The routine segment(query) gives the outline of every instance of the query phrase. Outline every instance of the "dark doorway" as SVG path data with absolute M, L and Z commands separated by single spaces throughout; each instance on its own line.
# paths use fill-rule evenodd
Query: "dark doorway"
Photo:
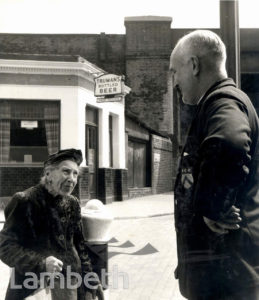
M 148 157 L 149 159 L 148 143 L 140 141 L 133 140 L 129 140 L 128 143 L 128 186 L 131 188 L 140 188 L 149 186 L 148 181 L 148 176 L 149 162 Z
M 93 199 L 97 197 L 97 176 L 98 154 L 98 110 L 88 106 L 86 108 L 86 130 L 85 128 L 86 136 L 86 162 L 89 168 L 89 189 L 90 199 Z

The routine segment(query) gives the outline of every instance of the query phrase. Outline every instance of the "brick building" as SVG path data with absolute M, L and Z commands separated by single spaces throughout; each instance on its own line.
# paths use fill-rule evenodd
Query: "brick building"
M 159 155 L 152 151 L 152 147 L 160 143 L 161 153 L 165 154 L 168 149 L 164 142 L 156 142 L 152 136 L 152 132 L 162 140 L 170 136 L 173 146 L 171 144 L 173 170 L 175 173 L 179 151 L 185 137 L 192 113 L 192 109 L 178 102 L 173 94 L 172 83 L 168 70 L 170 54 L 178 39 L 191 29 L 174 29 L 171 17 L 143 16 L 145 17 L 125 17 L 126 34 L 32 34 L 0 34 L 1 55 L 2 59 L 15 59 L 15 55 L 25 59 L 29 55 L 36 54 L 43 59 L 47 56 L 80 56 L 108 72 L 120 75 L 125 75 L 125 82 L 131 89 L 125 100 L 125 111 L 131 117 L 126 119 L 126 130 L 128 135 L 126 148 L 128 153 L 126 164 L 131 157 L 133 159 L 131 171 L 126 174 L 131 176 L 127 181 L 130 189 L 134 189 L 130 195 L 135 194 L 134 179 L 134 155 L 139 147 L 142 157 L 146 151 L 146 157 L 151 158 L 145 166 L 146 176 L 139 180 L 138 188 L 140 193 L 166 191 L 172 189 L 172 173 L 168 174 L 171 183 L 162 180 L 158 182 L 159 177 L 154 170 L 159 168 L 167 173 L 166 166 L 163 166 L 164 157 L 170 160 L 169 156 L 163 155 L 162 160 L 158 159 Z M 243 90 L 249 94 L 258 112 L 259 110 L 259 87 L 257 83 L 259 79 L 259 29 L 240 29 L 241 63 L 241 85 Z M 111 175 L 112 170 L 103 170 L 102 178 L 115 178 L 111 180 L 123 180 L 117 178 L 115 173 Z M 110 197 L 115 185 L 110 184 L 103 192 L 103 197 Z M 220 29 L 211 29 L 218 33 Z M 144 167 L 145 158 L 141 163 Z M 98 184 L 102 184 L 101 178 Z M 155 177 L 157 182 L 155 187 Z
M 172 116 L 173 112 L 173 105 L 172 84 L 168 74 L 169 60 L 170 54 L 178 39 L 192 29 L 175 29 L 171 27 L 172 18 L 168 17 L 146 16 L 142 17 L 125 17 L 126 34 L 31 34 L 0 34 L 0 52 L 8 59 L 8 53 L 31 54 L 50 55 L 79 55 L 108 72 L 120 75 L 125 75 L 127 85 L 131 87 L 131 93 L 127 96 L 126 111 L 131 113 L 148 126 L 162 133 L 175 134 L 175 127 Z M 257 56 L 259 51 L 259 29 L 240 29 L 242 87 L 254 95 L 255 83 L 259 69 Z M 218 33 L 220 29 L 211 29 Z
M 83 161 L 81 165 L 81 175 L 75 193 L 82 199 L 99 198 L 105 203 L 125 198 L 127 183 L 126 168 L 124 97 L 130 90 L 125 84 L 119 101 L 106 103 L 98 101 L 94 94 L 95 78 L 105 72 L 101 69 L 78 56 L 60 56 L 50 55 L 43 58 L 36 55 L 27 56 L 26 59 L 16 55 L 7 59 L 0 58 L 0 188 L 0 196 L 2 200 L 39 182 L 42 172 L 43 161 L 47 159 L 48 155 L 65 148 L 80 148 L 83 153 Z M 107 187 L 111 188 L 110 193 L 106 193 Z
M 149 127 L 135 117 L 126 112 L 126 118 L 125 122 L 126 126 L 126 144 L 127 154 L 126 163 L 128 179 L 127 181 L 128 185 L 128 192 L 129 198 L 146 195 L 167 192 L 172 190 L 173 161 L 172 148 L 173 150 L 172 143 L 168 137 L 162 135 Z
M 38 34 L 0 34 L 0 53 L 5 54 L 8 59 L 8 53 L 17 53 L 25 55 L 31 54 L 48 55 L 78 55 L 93 63 L 107 72 L 120 75 L 125 75 L 126 79 L 126 84 L 131 87 L 131 93 L 127 96 L 127 100 L 125 104 L 127 111 L 133 114 L 145 124 L 159 132 L 172 134 L 173 130 L 171 114 L 172 110 L 172 96 L 171 81 L 168 76 L 169 58 L 172 47 L 172 36 L 171 23 L 172 19 L 168 17 L 157 17 L 129 17 L 125 19 L 126 34 L 79 34 Z

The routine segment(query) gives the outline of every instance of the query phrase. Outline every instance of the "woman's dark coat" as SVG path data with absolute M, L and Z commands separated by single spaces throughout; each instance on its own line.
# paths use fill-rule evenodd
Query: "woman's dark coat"
M 42 185 L 38 185 L 23 192 L 16 193 L 8 205 L 5 210 L 5 215 L 6 221 L 3 229 L 0 234 L 0 259 L 9 266 L 15 268 L 14 272 L 16 284 L 23 284 L 24 280 L 32 277 L 25 276 L 25 272 L 33 272 L 40 278 L 40 272 L 46 272 L 44 259 L 49 256 L 54 256 L 63 262 L 63 271 L 66 276 L 67 265 L 71 267 L 71 272 L 78 272 L 82 276 L 88 272 L 92 272 L 92 268 L 89 257 L 89 249 L 84 241 L 80 211 L 80 207 L 78 199 L 73 196 L 67 196 L 62 198 L 61 196 L 53 197 Z M 10 289 L 10 285 L 7 292 L 7 299 L 13 300 L 17 299 L 21 300 L 35 291 L 31 289 Z
M 202 98 L 197 107 L 197 111 L 190 128 L 189 134 L 181 156 L 180 164 L 175 186 L 175 221 L 177 236 L 178 258 L 178 266 L 175 274 L 179 279 L 180 289 L 183 295 L 191 299 L 220 299 L 224 295 L 231 295 L 244 289 L 253 288 L 259 285 L 259 165 L 258 130 L 259 124 L 256 112 L 248 97 L 243 92 L 236 88 L 234 82 L 230 79 L 226 79 L 213 85 Z M 212 232 L 204 223 L 203 216 L 215 220 L 221 220 L 233 204 L 240 209 L 242 220 L 241 229 L 231 231 L 227 234 L 221 235 Z

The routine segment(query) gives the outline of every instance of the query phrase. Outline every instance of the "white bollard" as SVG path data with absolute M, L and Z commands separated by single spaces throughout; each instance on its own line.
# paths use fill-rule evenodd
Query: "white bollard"
M 83 226 L 85 226 L 85 237 L 89 243 L 95 242 L 93 243 L 107 243 L 110 239 L 109 230 L 112 222 L 114 218 L 113 217 L 106 207 L 99 199 L 93 199 L 88 201 L 84 207 L 82 207 L 81 211 Z
M 82 207 L 81 211 L 83 227 L 86 239 L 90 248 L 97 254 L 99 259 L 93 263 L 97 264 L 96 265 L 96 271 L 101 280 L 103 276 L 101 276 L 102 272 L 108 273 L 108 241 L 111 239 L 110 234 L 110 227 L 112 222 L 114 218 L 108 210 L 106 206 L 98 199 L 93 199 L 88 201 L 84 207 Z M 109 291 L 107 287 L 104 291 L 104 299 L 107 300 L 109 299 Z M 108 277 L 106 277 L 105 285 L 108 286 Z

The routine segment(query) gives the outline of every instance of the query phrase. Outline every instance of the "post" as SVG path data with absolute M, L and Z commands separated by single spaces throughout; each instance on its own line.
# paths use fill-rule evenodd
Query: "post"
M 84 234 L 88 244 L 89 249 L 91 250 L 89 254 L 92 261 L 93 266 L 93 270 L 97 273 L 102 284 L 104 291 L 104 296 L 105 300 L 108 300 L 109 296 L 108 281 L 108 242 L 110 239 L 109 232 L 110 226 L 114 218 L 100 200 L 96 199 L 91 199 L 93 200 L 88 201 L 86 205 L 82 207 L 81 212 Z
M 237 87 L 240 87 L 240 40 L 239 17 L 239 5 L 238 0 L 220 0 L 220 29 L 221 37 L 226 46 L 227 54 L 227 63 L 226 65 L 229 77 L 234 78 L 232 79 L 236 81 Z

